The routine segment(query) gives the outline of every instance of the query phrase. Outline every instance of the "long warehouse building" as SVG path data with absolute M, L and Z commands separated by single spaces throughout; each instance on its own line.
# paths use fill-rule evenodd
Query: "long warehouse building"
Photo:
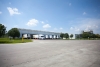
M 37 38 L 39 38 L 39 35 L 43 35 L 45 39 L 46 38 L 46 39 L 59 39 L 60 38 L 60 33 L 56 33 L 57 32 L 39 31 L 39 30 L 21 29 L 21 28 L 18 28 L 19 32 L 20 32 L 20 38 L 22 38 L 24 36 L 24 38 L 36 38 L 36 36 L 37 36 Z M 38 36 L 37 35 L 38 35 Z M 42 36 L 41 36 L 42 37 Z

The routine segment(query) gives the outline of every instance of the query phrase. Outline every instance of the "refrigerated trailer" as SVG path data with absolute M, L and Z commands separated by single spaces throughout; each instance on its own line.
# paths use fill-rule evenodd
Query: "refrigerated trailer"
M 45 39 L 45 36 L 41 34 L 37 35 L 33 35 L 33 39 Z
M 23 38 L 27 38 L 27 34 L 23 34 Z
M 49 39 L 49 35 L 45 35 L 45 38 L 48 39 Z
M 39 39 L 45 39 L 45 36 L 41 34 L 39 34 Z
M 50 39 L 52 39 L 52 35 L 49 35 Z
M 56 39 L 56 36 L 54 34 L 53 38 Z
M 57 35 L 57 40 L 59 38 Z
M 33 39 L 38 39 L 39 37 L 39 35 L 33 35 Z
M 23 34 L 23 38 L 30 38 L 30 34 Z
M 23 34 L 23 36 L 22 34 L 23 38 L 27 38 L 40 39 L 59 39 L 59 36 L 55 35 L 49 35 L 37 34 L 32 35 L 34 34 Z

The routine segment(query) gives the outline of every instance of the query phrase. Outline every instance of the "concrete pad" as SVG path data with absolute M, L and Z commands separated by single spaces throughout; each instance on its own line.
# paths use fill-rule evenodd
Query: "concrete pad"
M 98 67 L 98 66 L 100 67 L 100 41 L 98 40 L 34 40 L 34 42 L 27 43 L 15 44 L 0 44 L 0 67 Z

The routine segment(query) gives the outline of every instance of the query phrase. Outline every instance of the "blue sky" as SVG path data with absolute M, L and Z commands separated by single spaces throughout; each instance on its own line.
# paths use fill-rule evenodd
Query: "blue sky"
M 87 31 L 89 30 L 93 30 L 95 34 L 96 33 L 99 33 L 100 35 L 100 0 L 0 0 L 0 23 L 4 24 L 7 28 L 7 30 L 8 30 L 14 27 L 21 28 L 37 30 L 42 30 L 49 31 L 62 32 L 71 34 L 79 33 L 83 30 Z

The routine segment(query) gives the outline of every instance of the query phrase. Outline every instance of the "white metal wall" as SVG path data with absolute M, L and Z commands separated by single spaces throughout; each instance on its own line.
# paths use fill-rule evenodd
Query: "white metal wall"
M 20 33 L 20 39 L 22 36 L 22 34 L 29 34 L 27 35 L 32 34 L 38 34 L 36 35 L 43 34 L 44 36 L 48 35 L 50 37 L 51 35 L 55 36 L 51 38 L 55 38 L 56 35 L 58 39 L 59 37 L 60 39 L 60 33 L 53 32 L 43 31 L 35 30 L 23 29 L 18 28 L 18 29 Z

